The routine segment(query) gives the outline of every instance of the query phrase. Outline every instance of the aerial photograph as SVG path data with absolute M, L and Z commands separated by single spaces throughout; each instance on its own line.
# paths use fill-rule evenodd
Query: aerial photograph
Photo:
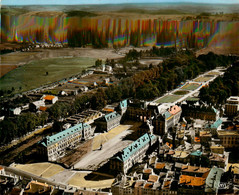
M 0 166 L 0 195 L 162 195 L 196 195 L 239 194 L 239 0 L 48 0 L 0 0 Z

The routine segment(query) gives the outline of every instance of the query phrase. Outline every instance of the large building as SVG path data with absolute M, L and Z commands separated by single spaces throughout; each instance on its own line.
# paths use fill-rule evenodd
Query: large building
M 228 116 L 234 116 L 239 110 L 239 97 L 237 96 L 231 96 L 231 97 L 227 99 L 227 101 L 225 105 L 225 114 Z
M 226 148 L 228 148 L 239 147 L 239 130 L 219 130 L 218 132 L 217 130 L 218 136 L 219 137 L 221 141 L 223 146 Z
M 86 139 L 90 137 L 93 133 L 91 129 L 91 125 L 81 123 L 74 126 L 56 134 L 51 136 L 48 136 L 44 139 L 38 144 L 38 153 L 41 155 L 46 156 L 49 161 L 54 161 L 61 157 L 65 155 L 65 150 L 68 148 L 73 148 L 84 138 Z
M 183 111 L 182 116 L 186 118 L 186 119 L 189 118 L 205 120 L 212 121 L 216 121 L 219 117 L 220 112 L 216 109 L 214 107 L 198 104 L 200 103 L 190 104 L 186 103 L 188 104 L 182 104 L 182 109 Z
M 121 152 L 110 159 L 110 169 L 113 170 L 117 170 L 124 173 L 128 173 L 127 172 L 132 166 L 145 157 L 146 152 L 149 148 L 151 146 L 157 141 L 157 137 L 155 135 L 151 135 L 147 133 L 132 143 Z
M 163 135 L 168 132 L 168 129 L 174 126 L 179 122 L 182 111 L 180 106 L 175 105 L 173 106 L 172 106 L 162 113 L 155 117 L 154 118 L 152 121 L 154 128 L 153 132 L 157 135 Z
M 98 130 L 103 131 L 108 131 L 118 126 L 119 124 L 120 126 L 121 115 L 116 112 L 112 112 L 112 113 L 107 114 L 100 118 L 95 121 L 95 123 L 97 126 Z

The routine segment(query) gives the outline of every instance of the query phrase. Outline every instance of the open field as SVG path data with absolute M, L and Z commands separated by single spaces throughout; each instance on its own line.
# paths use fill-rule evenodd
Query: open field
M 200 85 L 201 84 L 195 83 L 189 83 L 185 85 L 180 89 L 189 90 L 193 90 L 197 89 Z
M 189 91 L 181 90 L 179 90 L 173 93 L 175 95 L 185 95 L 189 93 Z
M 77 57 L 73 58 L 58 58 L 48 59 L 33 61 L 23 66 L 20 66 L 16 69 L 10 72 L 0 79 L 0 89 L 7 90 L 13 87 L 15 88 L 15 92 L 26 91 L 32 89 L 37 88 L 45 84 L 54 82 L 81 72 L 84 69 L 90 66 L 94 65 L 95 60 L 94 58 Z M 48 72 L 48 75 L 45 73 Z
M 19 66 L 15 65 L 2 65 L 1 63 L 0 70 L 0 78 L 4 75 L 12 70 L 13 70 Z
M 157 100 L 156 103 L 170 103 L 174 102 L 184 96 L 176 95 L 167 95 Z
M 73 48 L 75 49 L 69 48 L 47 49 L 35 49 L 30 52 L 14 52 L 6 54 L 0 55 L 1 67 L 1 76 L 5 75 L 7 73 L 13 69 L 9 69 L 6 65 L 10 66 L 14 66 L 16 67 L 20 65 L 23 65 L 32 61 L 33 61 L 52 58 L 67 57 L 81 57 L 94 58 L 106 60 L 108 57 L 109 59 L 122 57 L 122 56 L 116 53 L 114 49 L 96 49 L 92 48 L 88 47 L 90 48 Z
M 210 80 L 211 79 L 213 78 L 209 77 L 201 76 L 203 77 L 199 77 L 193 80 L 196 82 L 205 82 Z

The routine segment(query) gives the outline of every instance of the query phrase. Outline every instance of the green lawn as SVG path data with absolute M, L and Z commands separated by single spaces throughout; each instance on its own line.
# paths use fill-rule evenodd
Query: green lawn
M 189 93 L 189 91 L 181 90 L 179 90 L 173 93 L 175 95 L 184 95 Z
M 50 83 L 75 75 L 79 73 L 84 69 L 90 66 L 94 65 L 96 59 L 92 58 L 80 57 L 75 57 L 73 58 L 55 58 L 33 61 L 25 65 L 19 67 L 8 73 L 1 78 L 0 79 L 0 89 L 6 90 L 10 89 L 11 90 L 13 86 L 15 89 L 14 93 L 18 93 L 24 91 L 25 91 L 39 87 L 42 85 Z M 45 73 L 48 72 L 48 75 Z
M 196 79 L 193 81 L 198 82 L 205 82 L 211 80 L 209 79 L 213 79 L 210 77 L 200 77 Z
M 193 90 L 197 89 L 200 85 L 196 83 L 190 83 L 185 85 L 180 89 L 189 90 Z
M 157 100 L 156 103 L 170 103 L 174 102 L 184 96 L 174 95 L 167 95 Z

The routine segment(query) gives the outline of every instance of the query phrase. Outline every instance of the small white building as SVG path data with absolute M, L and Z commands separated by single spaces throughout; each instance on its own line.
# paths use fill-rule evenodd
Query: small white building
M 17 107 L 15 108 L 11 108 L 10 110 L 13 115 L 20 115 L 21 111 L 21 107 Z

